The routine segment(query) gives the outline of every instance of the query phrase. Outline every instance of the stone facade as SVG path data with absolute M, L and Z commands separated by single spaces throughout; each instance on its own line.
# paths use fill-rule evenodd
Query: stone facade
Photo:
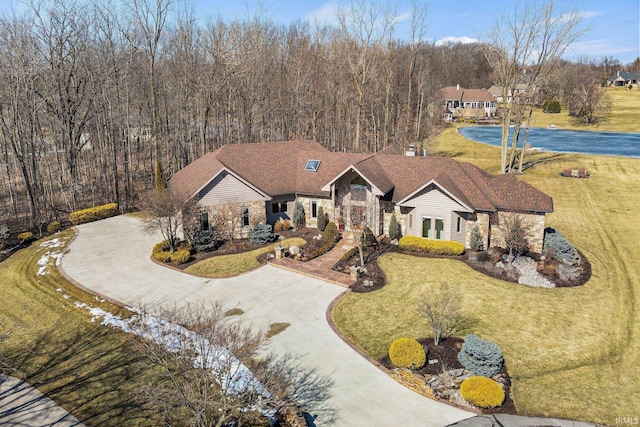
M 255 201 L 246 203 L 228 204 L 217 206 L 203 206 L 199 212 L 209 212 L 209 221 L 210 225 L 221 224 L 220 227 L 226 228 L 234 227 L 233 234 L 234 238 L 247 238 L 249 232 L 253 226 L 259 223 L 266 223 L 266 216 L 265 203 L 262 201 Z M 248 209 L 248 219 L 249 225 L 243 225 L 242 216 L 243 208 Z
M 322 208 L 324 212 L 328 219 L 327 222 L 331 221 L 335 221 L 334 214 L 334 204 L 332 200 L 327 198 L 323 198 L 303 196 L 298 196 L 297 200 L 298 200 L 303 204 L 305 215 L 305 223 L 306 227 L 317 228 L 317 217 L 312 219 L 312 202 L 316 202 L 317 209 Z
M 503 247 L 505 246 L 503 233 L 500 227 L 500 224 L 507 215 L 518 215 L 527 229 L 526 237 L 529 243 L 529 250 L 533 252 L 541 253 L 543 246 L 545 223 L 545 214 L 532 214 L 505 212 L 497 212 L 495 224 L 492 222 L 491 226 L 490 243 L 491 246 Z

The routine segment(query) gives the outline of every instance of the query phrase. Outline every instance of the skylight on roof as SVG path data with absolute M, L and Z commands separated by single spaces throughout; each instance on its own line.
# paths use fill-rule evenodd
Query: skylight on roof
M 305 167 L 305 171 L 317 172 L 315 171 L 317 171 L 320 164 L 320 160 L 308 160 Z

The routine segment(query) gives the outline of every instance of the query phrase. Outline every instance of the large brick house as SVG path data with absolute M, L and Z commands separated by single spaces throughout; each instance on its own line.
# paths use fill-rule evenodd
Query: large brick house
M 510 174 L 494 176 L 471 164 L 445 158 L 401 155 L 389 149 L 373 154 L 338 153 L 329 151 L 314 141 L 294 141 L 227 145 L 205 155 L 174 174 L 169 181 L 170 190 L 195 199 L 201 211 L 203 227 L 209 227 L 209 217 L 225 206 L 239 207 L 243 215 L 237 234 L 245 234 L 257 221 L 272 224 L 280 218 L 289 218 L 292 214 L 295 200 L 302 201 L 305 210 L 307 226 L 314 227 L 317 223 L 318 208 L 322 206 L 329 219 L 345 230 L 357 225 L 365 224 L 378 234 L 387 233 L 391 216 L 394 212 L 404 234 L 436 239 L 458 241 L 468 246 L 471 226 L 478 223 L 483 234 L 485 247 L 501 245 L 499 226 L 501 217 L 507 212 L 515 212 L 525 216 L 530 227 L 530 246 L 532 251 L 541 252 L 545 225 L 545 214 L 553 211 L 552 198 Z

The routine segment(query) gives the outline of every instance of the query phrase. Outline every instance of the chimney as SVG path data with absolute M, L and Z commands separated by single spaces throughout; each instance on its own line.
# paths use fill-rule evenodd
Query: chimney
M 618 69 L 617 73 L 617 77 L 621 76 L 620 75 L 620 71 Z
M 405 156 L 416 156 L 415 145 L 410 143 L 409 148 L 405 153 Z
M 457 84 L 456 89 L 458 92 L 460 90 L 460 86 L 461 85 Z

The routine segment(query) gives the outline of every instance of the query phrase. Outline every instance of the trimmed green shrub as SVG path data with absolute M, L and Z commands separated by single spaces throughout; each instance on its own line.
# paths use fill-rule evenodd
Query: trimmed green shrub
M 457 357 L 461 364 L 467 369 L 471 371 L 473 375 L 478 375 L 486 377 L 491 377 L 500 372 L 504 364 L 504 360 L 502 352 L 497 344 L 482 339 L 474 334 L 469 334 L 465 339 L 462 348 Z
M 426 352 L 420 343 L 416 339 L 403 337 L 395 340 L 391 345 L 389 349 L 389 357 L 392 364 L 397 367 L 414 369 L 420 369 L 426 362 Z
M 33 240 L 34 238 L 33 233 L 31 232 L 23 232 L 18 235 L 18 239 L 19 239 L 21 243 L 27 243 Z
M 375 236 L 373 232 L 369 227 L 365 227 L 363 231 L 363 244 L 365 247 L 374 245 L 377 241 Z
M 549 100 L 544 102 L 543 107 L 543 112 L 546 113 L 552 113 L 556 114 L 561 112 L 561 106 L 559 101 L 555 100 Z
M 61 230 L 61 224 L 57 221 L 53 221 L 47 225 L 47 232 L 50 233 L 55 233 Z
M 258 244 L 264 244 L 272 242 L 276 239 L 276 237 L 272 230 L 272 226 L 268 224 L 256 224 L 249 232 L 249 239 L 251 243 Z
M 469 245 L 471 250 L 476 251 L 480 251 L 483 247 L 483 237 L 482 232 L 478 224 L 474 224 L 470 230 L 470 237 L 469 241 L 470 241 Z
M 458 242 L 441 240 L 433 240 L 415 236 L 403 236 L 399 241 L 398 246 L 400 250 L 440 255 L 460 255 L 464 253 L 464 244 Z
M 473 376 L 464 380 L 460 387 L 461 396 L 470 403 L 477 407 L 486 408 L 493 408 L 501 406 L 505 399 L 505 393 L 501 386 L 494 380 L 481 376 Z
M 325 214 L 322 206 L 318 206 L 317 217 L 317 226 L 318 230 L 322 232 L 325 230 L 327 223 L 327 218 Z
M 294 204 L 294 209 L 292 214 L 292 218 L 294 226 L 299 227 L 304 227 L 306 223 L 306 217 L 303 205 L 300 200 L 296 200 Z
M 206 252 L 210 251 L 215 250 L 219 247 L 220 243 L 217 233 L 211 230 L 207 230 L 198 232 L 194 237 L 193 241 L 193 245 L 196 250 L 200 252 Z
M 336 243 L 339 239 L 339 232 L 337 227 L 335 223 L 333 222 L 329 222 L 326 227 L 323 234 L 323 237 L 325 241 L 326 242 Z
M 69 220 L 73 225 L 77 225 L 95 221 L 118 215 L 118 207 L 116 203 L 108 204 L 76 211 L 69 214 Z
M 391 215 L 389 226 L 389 238 L 393 240 L 399 240 L 402 236 L 401 229 L 396 217 L 395 213 Z
M 358 253 L 358 249 L 357 247 L 353 247 L 344 253 L 340 260 L 341 262 L 345 262 L 349 261 L 352 257 Z

